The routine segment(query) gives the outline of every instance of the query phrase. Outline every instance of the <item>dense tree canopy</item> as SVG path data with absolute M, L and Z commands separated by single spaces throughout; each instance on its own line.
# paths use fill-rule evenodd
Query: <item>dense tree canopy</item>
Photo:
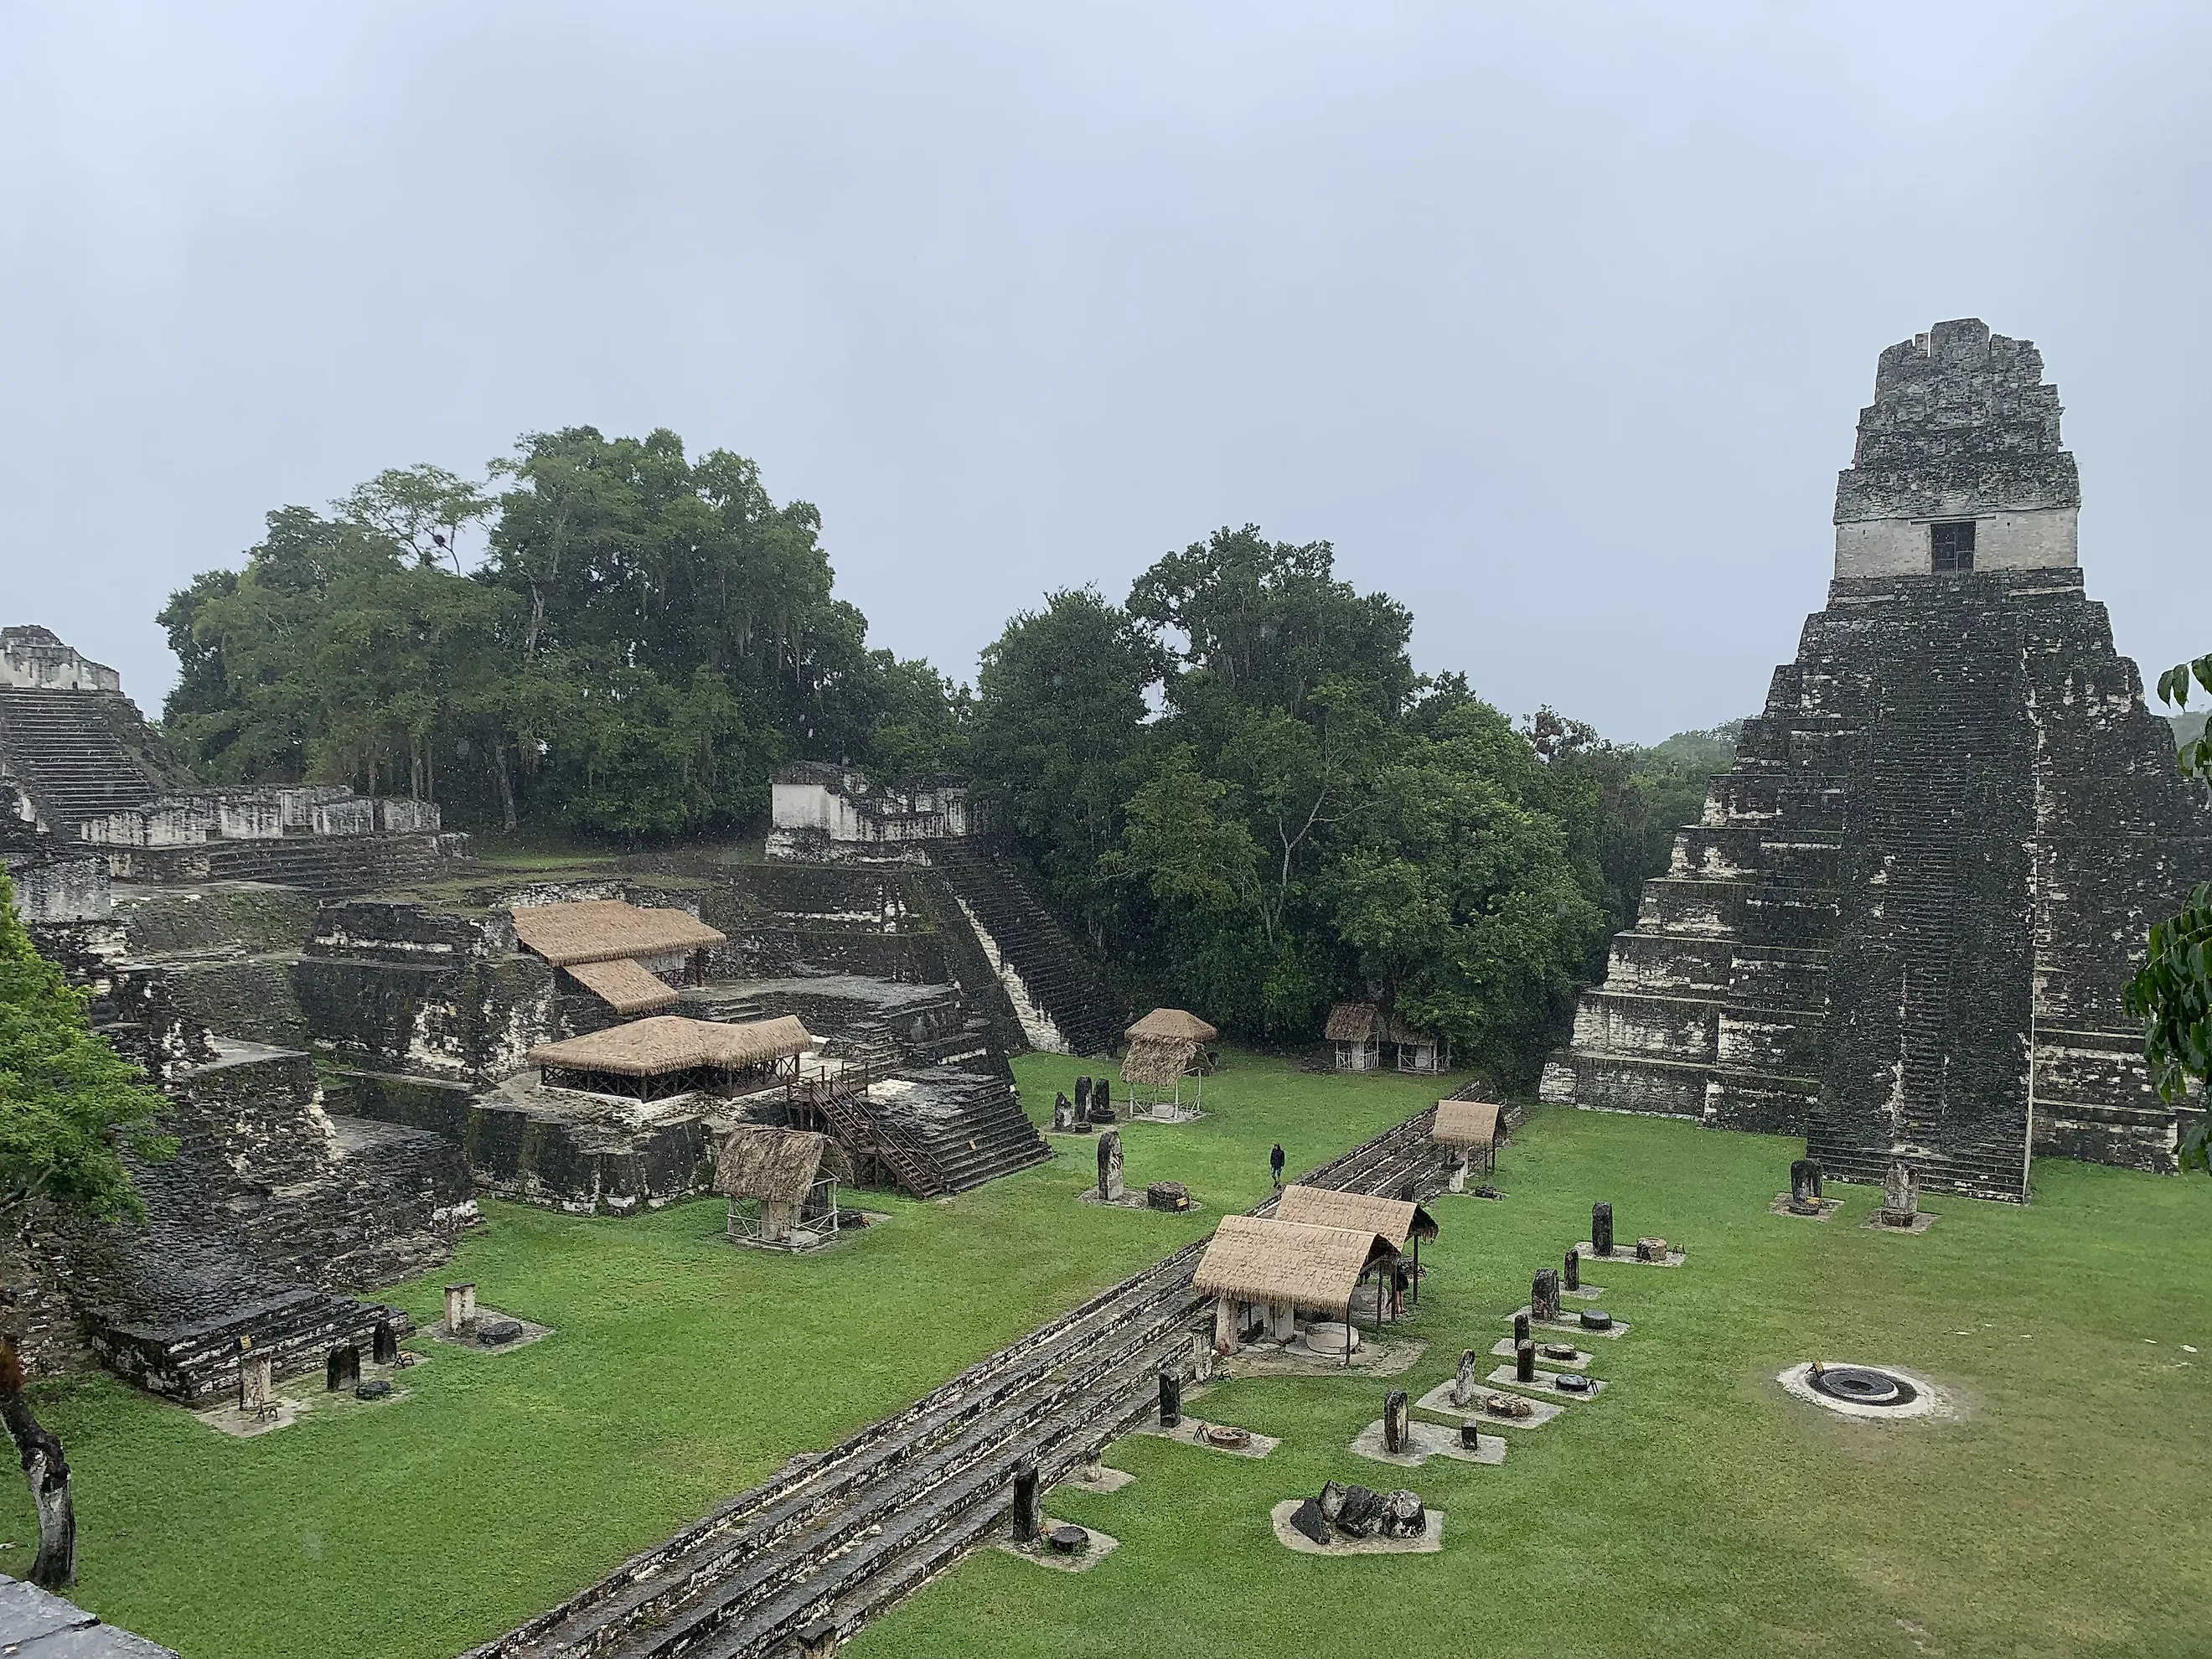
M 324 511 L 280 508 L 240 570 L 203 574 L 161 613 L 181 665 L 166 729 L 211 780 L 338 781 L 439 799 L 459 824 L 509 827 L 534 820 L 629 843 L 753 828 L 765 814 L 769 773 L 790 758 L 848 759 L 881 777 L 969 772 L 1060 912 L 1117 969 L 1244 1036 L 1304 1039 L 1339 997 L 1376 997 L 1506 1083 L 1527 1083 L 1586 980 L 1732 747 L 1732 732 L 1687 735 L 1653 751 L 1620 748 L 1546 708 L 1517 728 L 1455 676 L 1417 676 L 1406 607 L 1338 578 L 1330 544 L 1271 542 L 1255 526 L 1224 530 L 1157 561 L 1118 605 L 1091 587 L 1051 592 L 983 652 L 973 695 L 925 663 L 867 648 L 866 618 L 836 596 L 814 507 L 773 501 L 751 462 L 721 450 L 693 459 L 673 433 L 614 439 L 585 427 L 528 437 L 478 485 L 432 466 L 386 471 Z
M 2127 1008 L 2146 1022 L 2146 1056 L 2161 1097 L 2175 1103 L 2212 1082 L 2212 879 L 2196 884 L 2179 913 L 2151 928 L 2145 964 L 2127 988 Z M 2212 694 L 2212 654 L 2166 670 L 2157 684 L 2160 697 L 2177 709 L 2186 709 L 2194 687 Z M 2183 1167 L 2212 1171 L 2212 1122 L 2201 1112 L 2191 1120 L 2179 1152 Z M 2212 781 L 2212 738 L 2201 734 L 2179 747 L 2179 767 L 2185 776 Z
M 341 781 L 444 801 L 462 822 L 515 823 L 530 816 L 632 842 L 744 824 L 757 817 L 772 769 L 792 757 L 846 759 L 902 770 L 958 765 L 964 751 L 966 701 L 927 665 L 866 649 L 865 618 L 831 593 L 832 574 L 811 505 L 773 502 L 750 460 L 719 450 L 691 461 L 673 433 L 611 440 L 588 428 L 532 436 L 495 467 L 495 496 L 432 466 L 386 471 L 319 514 L 297 506 L 277 510 L 242 570 L 204 573 L 161 613 L 181 667 L 165 726 L 188 758 L 214 780 Z M 485 556 L 467 569 L 460 544 L 476 526 L 489 526 Z

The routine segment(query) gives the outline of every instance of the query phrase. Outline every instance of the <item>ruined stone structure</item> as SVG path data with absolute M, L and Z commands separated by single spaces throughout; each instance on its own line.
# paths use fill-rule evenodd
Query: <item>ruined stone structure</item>
M 1582 999 L 1571 1042 L 1546 1067 L 1545 1099 L 1773 1133 L 1802 1133 L 1827 1175 L 1877 1182 L 1901 1159 L 1929 1187 L 2020 1199 L 2035 1150 L 2150 1169 L 2172 1168 L 2178 1115 L 2151 1091 L 2121 998 L 2149 927 L 2212 868 L 2212 811 L 2176 772 L 2169 730 L 2144 708 L 2136 665 L 2117 654 L 2105 610 L 2086 598 L 2075 555 L 2080 487 L 2038 352 L 1966 319 L 1887 349 L 1835 505 L 1836 563 L 1827 607 L 1806 622 L 1796 659 L 1776 671 L 1763 715 L 1746 723 L 1733 769 L 1713 783 L 1702 821 L 1680 832 L 1668 873 L 1646 884 L 1637 926 L 1614 939 L 1607 981 Z
M 802 761 L 781 769 L 772 779 L 770 856 L 817 861 L 896 859 L 920 860 L 918 843 L 970 835 L 982 828 L 980 803 L 971 801 L 965 780 L 938 776 L 902 781 L 892 786 L 875 786 L 857 769 Z

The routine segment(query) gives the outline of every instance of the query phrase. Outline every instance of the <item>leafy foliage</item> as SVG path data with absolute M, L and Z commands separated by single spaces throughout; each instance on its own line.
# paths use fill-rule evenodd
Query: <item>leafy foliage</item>
M 2212 1073 L 2212 881 L 2197 884 L 2177 915 L 2152 927 L 2146 963 L 2127 988 L 2128 1012 L 2146 1021 L 2145 1055 L 2161 1097 L 2170 1102 L 2183 1101 L 2192 1082 L 2201 1089 Z M 2166 670 L 2157 682 L 2160 698 L 2179 709 L 2186 708 L 2192 683 L 2212 694 L 2212 654 Z M 2179 1149 L 2182 1166 L 2212 1171 L 2212 1127 L 2200 1112 Z M 2183 775 L 2212 779 L 2212 741 L 2202 734 L 2180 747 L 2178 760 Z
M 887 771 L 947 769 L 963 759 L 967 700 L 927 665 L 866 649 L 860 612 L 836 598 L 813 507 L 772 501 L 750 461 L 720 450 L 691 460 L 672 432 L 617 440 L 580 428 L 531 436 L 492 469 L 497 495 L 434 466 L 388 470 L 334 503 L 328 517 L 296 506 L 278 509 L 242 570 L 204 573 L 161 613 L 182 671 L 164 715 L 169 735 L 209 777 L 235 781 L 333 781 L 444 801 L 462 823 L 548 818 L 578 831 L 638 842 L 745 823 L 763 812 L 769 773 L 792 757 L 849 759 Z M 471 570 L 461 548 L 480 529 L 486 546 Z
M 1137 579 L 1124 608 L 1087 589 L 1050 595 L 1042 611 L 1017 616 L 985 656 L 975 719 L 974 773 L 1060 902 L 1122 968 L 1229 1030 L 1253 1037 L 1308 1038 L 1339 997 L 1379 996 L 1412 1024 L 1449 1036 L 1457 1054 L 1510 1085 L 1530 1081 L 1584 981 L 1601 968 L 1604 938 L 1632 915 L 1641 879 L 1666 858 L 1675 825 L 1695 816 L 1708 776 L 1732 754 L 1732 733 L 1715 734 L 1692 755 L 1619 749 L 1545 709 L 1522 731 L 1473 695 L 1462 676 L 1417 677 L 1407 653 L 1413 618 L 1401 605 L 1337 580 L 1329 545 L 1272 543 L 1249 525 L 1169 555 Z
M 85 994 L 68 986 L 58 967 L 40 957 L 15 912 L 12 881 L 0 865 L 0 1215 L 14 1215 L 37 1199 L 96 1219 L 143 1218 L 144 1206 L 124 1161 L 125 1153 L 147 1160 L 167 1158 L 175 1147 L 155 1126 L 161 1097 L 89 1028 Z

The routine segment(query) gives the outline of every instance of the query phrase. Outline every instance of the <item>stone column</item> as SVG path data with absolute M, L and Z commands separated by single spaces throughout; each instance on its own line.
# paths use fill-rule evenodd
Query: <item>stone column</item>
M 1531 1322 L 1529 1316 L 1525 1313 L 1516 1313 L 1513 1322 L 1513 1340 L 1516 1344 L 1531 1340 Z
M 331 1349 L 326 1359 L 326 1391 L 332 1392 L 350 1389 L 357 1386 L 360 1381 L 360 1351 L 356 1345 L 346 1344 Z
M 1479 1389 L 1481 1378 L 1478 1376 L 1481 1358 L 1475 1349 L 1462 1351 L 1454 1380 L 1451 1398 L 1454 1406 L 1466 1407 Z
M 1515 1376 L 1516 1381 L 1523 1383 L 1534 1382 L 1535 1377 L 1535 1345 L 1529 1340 L 1516 1344 L 1515 1352 Z
M 1563 1266 L 1563 1289 L 1569 1291 L 1580 1290 L 1579 1267 L 1580 1257 L 1578 1249 L 1570 1247 L 1565 1254 Z
M 1559 1315 L 1559 1300 L 1558 1274 L 1553 1269 L 1543 1269 L 1535 1274 L 1532 1284 L 1530 1316 L 1532 1322 L 1538 1323 L 1558 1321 Z
M 275 1402 L 273 1382 L 273 1359 L 267 1355 L 248 1353 L 240 1359 L 238 1407 L 241 1412 L 253 1413 L 272 1407 Z
M 1455 1193 L 1464 1193 L 1467 1189 L 1470 1164 L 1470 1155 L 1463 1149 L 1455 1152 L 1452 1156 L 1448 1181 L 1448 1190 Z
M 1181 1379 L 1176 1368 L 1171 1365 L 1162 1365 L 1158 1374 L 1159 1425 L 1165 1430 L 1178 1427 L 1182 1420 L 1181 1402 Z
M 1089 1075 L 1078 1077 L 1075 1084 L 1073 1108 L 1077 1121 L 1087 1121 L 1093 1096 L 1093 1080 Z
M 398 1340 L 394 1328 L 390 1321 L 379 1321 L 375 1326 L 373 1336 L 372 1358 L 378 1364 L 396 1364 L 399 1356 Z
M 459 1333 L 476 1318 L 476 1285 L 472 1281 L 444 1286 L 444 1323 L 448 1333 Z
M 1018 1543 L 1034 1542 L 1041 1532 L 1041 1513 L 1038 1468 L 1033 1457 L 1024 1457 L 1016 1467 L 1013 1477 L 1013 1495 L 1012 1510 L 1012 1534 Z
M 1094 1080 L 1091 1104 L 1091 1118 L 1094 1123 L 1110 1124 L 1115 1121 L 1111 1103 L 1110 1085 L 1108 1079 L 1102 1077 Z
M 1405 1455 L 1410 1449 L 1407 1394 L 1404 1389 L 1393 1389 L 1386 1396 L 1382 1418 L 1383 1450 L 1390 1455 Z
M 1918 1203 L 1917 1176 L 1909 1164 L 1900 1159 L 1892 1164 L 1885 1181 L 1881 1218 L 1886 1224 L 1900 1226 L 1909 1225 L 1917 1216 Z
M 1215 1352 L 1225 1356 L 1237 1354 L 1239 1347 L 1236 1298 L 1225 1294 L 1217 1297 L 1215 1314 Z
M 1291 1304 L 1271 1304 L 1268 1312 L 1268 1328 L 1271 1339 L 1287 1344 L 1296 1337 L 1295 1310 Z
M 1110 1203 L 1121 1200 L 1125 1195 L 1122 1149 L 1118 1130 L 1109 1130 L 1102 1135 L 1097 1146 L 1097 1188 L 1101 1200 Z
M 1609 1257 L 1613 1252 L 1613 1212 L 1610 1203 L 1597 1203 L 1593 1206 L 1591 1241 L 1595 1254 L 1601 1257 Z
M 1075 1121 L 1075 1109 L 1072 1104 L 1064 1091 L 1055 1095 L 1053 1124 L 1054 1132 L 1066 1133 L 1071 1130 Z
M 788 1242 L 793 1231 L 794 1206 L 781 1200 L 766 1200 L 762 1202 L 762 1235 L 763 1242 L 781 1243 Z

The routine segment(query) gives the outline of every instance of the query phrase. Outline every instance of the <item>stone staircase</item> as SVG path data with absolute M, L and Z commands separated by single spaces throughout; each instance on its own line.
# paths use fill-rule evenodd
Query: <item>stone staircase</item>
M 946 840 L 930 843 L 927 855 L 992 955 L 1004 979 L 1010 973 L 1019 983 L 1006 982 L 1019 1012 L 1024 1000 L 1049 1027 L 1023 1018 L 1033 1045 L 1078 1054 L 1108 1054 L 1118 1045 L 1130 1018 L 1127 1003 L 1079 950 L 1004 854 L 970 841 Z
M 0 758 L 31 800 L 44 826 L 59 837 L 71 840 L 80 822 L 144 803 L 158 790 L 125 747 L 108 716 L 118 698 L 100 691 L 0 688 Z

